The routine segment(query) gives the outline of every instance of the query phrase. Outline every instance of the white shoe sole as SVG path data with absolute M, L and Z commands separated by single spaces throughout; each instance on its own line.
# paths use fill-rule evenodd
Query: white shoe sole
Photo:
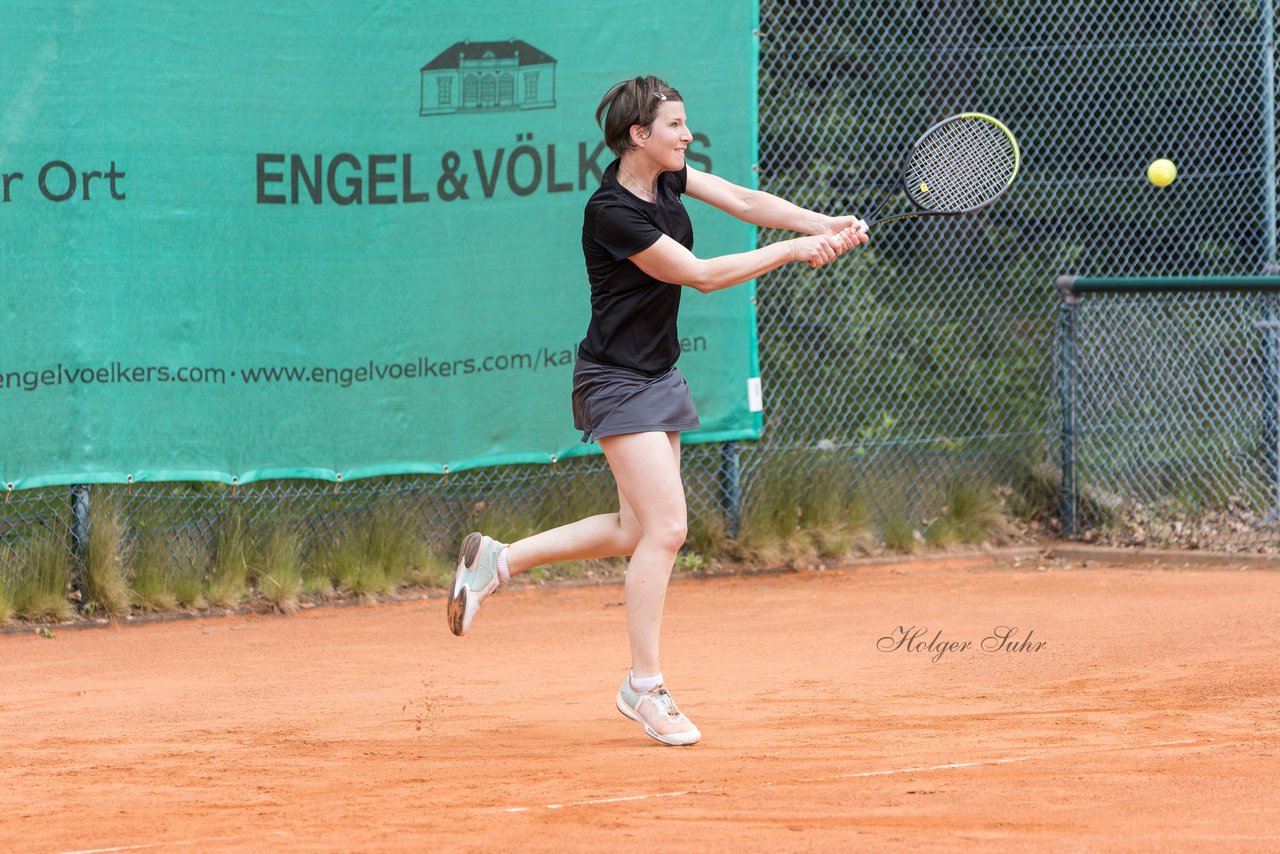
M 481 534 L 472 532 L 464 539 L 460 547 L 458 564 L 453 585 L 451 585 L 447 608 L 447 616 L 450 629 L 455 636 L 463 636 L 465 629 L 465 620 L 469 589 L 461 584 L 462 576 L 473 567 L 483 539 Z
M 696 743 L 700 738 L 700 732 L 695 729 L 693 733 L 665 736 L 657 733 L 624 701 L 620 691 L 615 700 L 615 704 L 620 713 L 631 720 L 642 724 L 647 735 L 660 743 L 671 746 L 687 746 Z

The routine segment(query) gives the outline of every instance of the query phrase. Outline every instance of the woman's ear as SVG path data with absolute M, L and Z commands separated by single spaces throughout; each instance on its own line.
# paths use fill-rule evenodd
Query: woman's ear
M 638 148 L 643 148 L 649 135 L 648 129 L 638 124 L 633 124 L 629 130 L 630 137 L 633 147 Z

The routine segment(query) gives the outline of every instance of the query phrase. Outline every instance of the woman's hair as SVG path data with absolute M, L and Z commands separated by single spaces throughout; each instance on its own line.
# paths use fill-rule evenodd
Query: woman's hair
M 683 101 L 679 92 L 654 75 L 633 78 L 616 83 L 605 93 L 596 112 L 596 120 L 603 130 L 606 144 L 619 157 L 633 148 L 630 136 L 630 129 L 634 124 L 648 129 L 655 119 L 660 105 L 665 101 Z

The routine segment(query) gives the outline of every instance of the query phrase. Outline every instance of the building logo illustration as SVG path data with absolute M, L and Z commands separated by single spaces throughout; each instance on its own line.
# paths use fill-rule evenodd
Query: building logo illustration
M 420 69 L 420 116 L 555 108 L 555 59 L 522 40 L 510 39 L 505 41 L 460 41 L 443 51 Z

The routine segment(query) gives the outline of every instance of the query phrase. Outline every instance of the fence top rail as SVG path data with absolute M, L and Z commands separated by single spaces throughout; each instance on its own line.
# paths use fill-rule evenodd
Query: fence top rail
M 1073 300 L 1084 293 L 1183 293 L 1206 292 L 1280 292 L 1280 276 L 1272 275 L 1207 276 L 1127 277 L 1092 277 L 1063 275 L 1055 279 L 1055 286 L 1064 300 Z

